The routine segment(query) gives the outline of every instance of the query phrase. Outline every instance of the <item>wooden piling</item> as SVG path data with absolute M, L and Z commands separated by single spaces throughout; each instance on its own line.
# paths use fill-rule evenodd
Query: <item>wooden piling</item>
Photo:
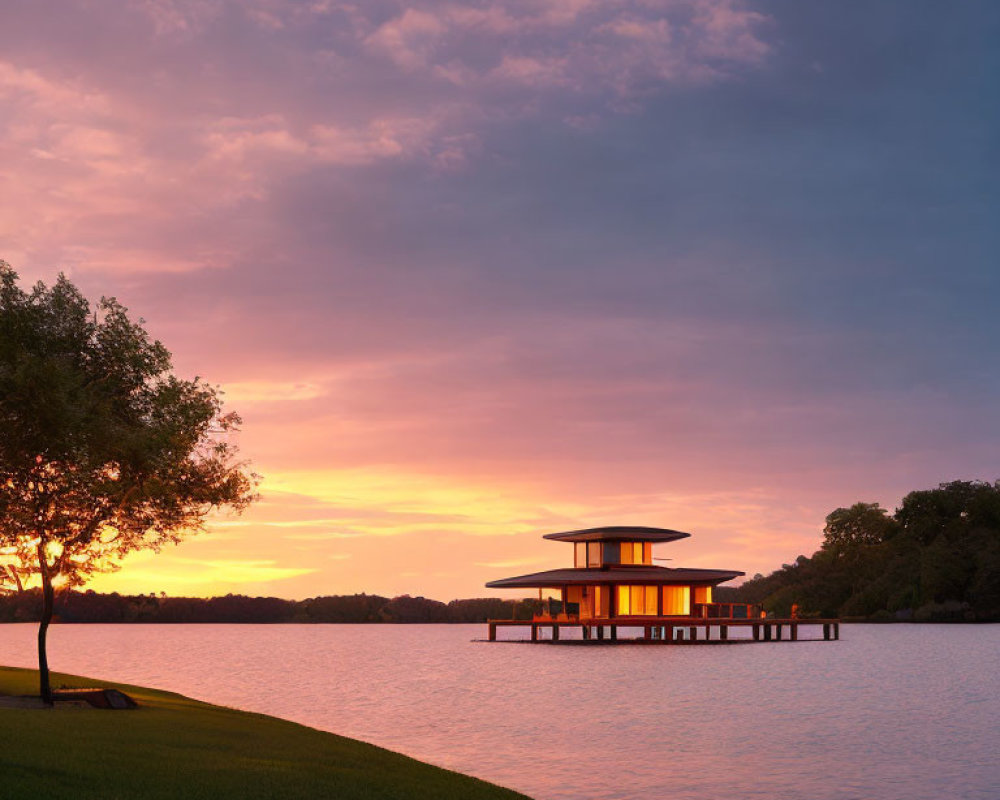
M 559 627 L 557 624 L 553 624 L 552 629 L 552 641 L 559 641 Z
M 690 626 L 689 631 L 689 638 L 692 642 L 697 640 L 697 626 Z
M 728 626 L 721 624 L 719 633 L 721 641 L 728 641 Z
M 760 641 L 760 625 L 756 623 L 752 625 L 753 641 Z
M 772 629 L 770 624 L 763 624 L 763 631 L 764 641 L 768 642 L 772 640 Z
M 790 637 L 791 641 L 797 641 L 798 637 L 798 627 L 797 623 L 790 623 Z
M 775 637 L 777 641 L 782 641 L 782 630 L 783 628 L 782 624 L 775 624 Z
M 823 623 L 823 637 L 825 641 L 830 641 L 830 625 L 827 623 Z
M 496 634 L 497 626 L 493 623 L 489 623 L 488 630 L 488 635 L 489 641 L 496 641 Z
M 610 625 L 610 641 L 617 641 L 617 625 Z
M 531 626 L 531 642 L 538 642 L 538 625 L 533 623 Z

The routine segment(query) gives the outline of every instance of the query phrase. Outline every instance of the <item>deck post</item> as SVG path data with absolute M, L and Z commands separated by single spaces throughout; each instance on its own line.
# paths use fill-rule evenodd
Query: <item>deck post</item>
M 720 630 L 719 635 L 721 641 L 728 641 L 728 626 L 724 625 L 720 625 Z
M 597 634 L 597 640 L 604 640 L 604 625 L 599 625 L 596 630 Z
M 825 641 L 830 641 L 830 627 L 829 623 L 823 623 L 823 636 Z
M 552 641 L 559 641 L 559 628 L 558 624 L 552 624 Z
M 610 641 L 617 641 L 617 625 L 610 625 Z
M 538 625 L 532 622 L 531 626 L 531 642 L 538 642 Z
M 790 637 L 791 641 L 797 641 L 798 637 L 798 623 L 790 623 Z
M 764 641 L 768 642 L 772 640 L 772 634 L 771 625 L 764 623 L 763 628 Z
M 689 637 L 691 641 L 697 641 L 697 626 L 690 626 L 689 631 Z
M 777 641 L 782 641 L 782 629 L 783 627 L 781 623 L 775 625 L 775 637 Z
M 585 625 L 581 625 L 582 640 L 590 640 L 590 630 L 589 626 Z
M 756 623 L 752 625 L 753 639 L 755 641 L 760 641 L 760 625 Z
M 488 637 L 489 641 L 496 641 L 496 631 L 497 627 L 495 623 L 490 622 L 488 626 Z
M 652 630 L 651 626 L 644 626 L 644 631 L 643 636 L 644 640 L 649 641 L 652 637 Z
M 835 622 L 833 625 L 833 636 L 834 640 L 839 640 L 839 622 Z

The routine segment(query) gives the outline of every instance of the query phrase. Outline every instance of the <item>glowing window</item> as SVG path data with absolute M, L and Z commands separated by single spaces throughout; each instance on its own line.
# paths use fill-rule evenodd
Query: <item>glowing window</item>
M 694 603 L 712 603 L 712 586 L 705 586 L 703 587 L 694 587 Z
M 663 602 L 663 611 L 664 615 L 673 615 L 686 616 L 690 614 L 690 592 L 689 587 L 685 586 L 662 586 Z
M 652 586 L 643 587 L 645 600 L 644 614 L 655 616 L 658 612 L 658 587 Z
M 629 587 L 620 585 L 616 587 L 617 598 L 616 596 L 617 615 L 628 615 L 631 613 L 630 592 Z
M 590 567 L 597 567 L 601 566 L 601 542 L 591 542 L 587 544 L 587 552 L 588 558 L 587 565 Z
M 574 548 L 574 566 L 578 568 L 586 567 L 586 543 L 580 542 L 576 542 Z
M 652 543 L 650 542 L 646 542 L 642 544 L 643 551 L 642 556 L 642 564 L 652 564 L 652 557 L 651 553 Z
M 631 602 L 631 614 L 642 614 L 644 609 L 644 594 L 642 586 L 630 586 Z
M 594 587 L 594 612 L 595 616 L 603 617 L 607 617 L 609 613 L 609 593 L 606 587 L 600 586 Z

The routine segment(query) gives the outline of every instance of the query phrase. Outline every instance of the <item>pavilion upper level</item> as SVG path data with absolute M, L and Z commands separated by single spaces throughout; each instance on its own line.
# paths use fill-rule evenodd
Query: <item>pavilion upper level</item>
M 542 538 L 574 543 L 574 568 L 606 568 L 621 566 L 652 566 L 652 544 L 670 542 L 689 537 L 690 534 L 667 529 L 635 526 L 609 526 L 604 527 L 548 534 Z
M 609 526 L 543 535 L 545 539 L 572 543 L 574 547 L 574 566 L 492 581 L 486 584 L 489 588 L 551 588 L 574 585 L 616 584 L 713 586 L 745 574 L 740 571 L 660 567 L 653 564 L 652 545 L 687 538 L 690 534 L 669 529 L 633 526 Z

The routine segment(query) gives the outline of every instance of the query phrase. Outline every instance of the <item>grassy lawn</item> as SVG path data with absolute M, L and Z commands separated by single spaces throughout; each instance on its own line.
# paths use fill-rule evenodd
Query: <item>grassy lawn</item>
M 28 709 L 0 708 L 0 798 L 94 799 L 107 800 L 142 798 L 228 800 L 266 798 L 329 798 L 339 800 L 397 798 L 401 800 L 463 798 L 511 800 L 525 796 L 448 770 L 441 769 L 377 747 L 275 718 L 201 703 L 177 694 L 53 673 L 52 687 L 115 686 L 135 698 L 141 707 L 131 711 L 109 711 L 86 708 Z M 38 694 L 36 671 L 0 667 L 0 695 Z

